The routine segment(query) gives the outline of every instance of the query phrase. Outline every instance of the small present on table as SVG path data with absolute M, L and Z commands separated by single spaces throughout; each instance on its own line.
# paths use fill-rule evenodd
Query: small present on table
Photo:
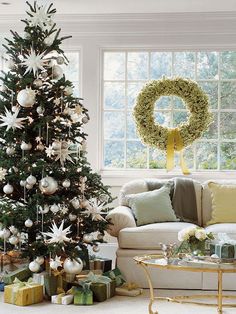
M 225 233 L 219 233 L 217 243 L 211 243 L 210 246 L 210 254 L 212 257 L 224 259 L 236 259 L 236 240 L 232 239 Z

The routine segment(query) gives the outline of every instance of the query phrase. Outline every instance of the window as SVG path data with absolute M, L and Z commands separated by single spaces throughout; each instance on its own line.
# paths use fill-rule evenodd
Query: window
M 236 51 L 217 52 L 211 51 L 188 52 L 130 51 L 104 51 L 103 58 L 102 100 L 103 132 L 103 169 L 165 169 L 165 152 L 148 147 L 142 144 L 136 132 L 132 111 L 135 104 L 135 99 L 143 85 L 149 80 L 158 79 L 164 76 L 170 77 L 175 76 L 186 77 L 197 81 L 210 98 L 210 109 L 213 115 L 214 121 L 201 139 L 185 149 L 185 159 L 189 168 L 193 171 L 210 170 L 236 170 Z M 162 97 L 156 102 L 154 114 L 157 123 L 170 127 L 175 127 L 188 118 L 188 112 L 180 97 Z

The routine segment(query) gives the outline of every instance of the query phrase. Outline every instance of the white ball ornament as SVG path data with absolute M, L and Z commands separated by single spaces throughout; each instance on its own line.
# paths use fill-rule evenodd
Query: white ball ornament
M 25 180 L 21 180 L 20 182 L 20 186 L 25 187 L 27 183 L 26 182 Z
M 84 234 L 83 237 L 83 242 L 87 243 L 91 243 L 93 240 L 93 235 L 91 234 Z
M 82 271 L 83 267 L 83 263 L 81 259 L 80 258 L 74 259 L 67 258 L 64 262 L 64 263 L 63 267 L 66 273 L 73 274 L 78 274 Z
M 78 209 L 80 206 L 80 202 L 77 198 L 73 198 L 71 201 L 72 206 L 76 209 Z
M 39 106 L 36 108 L 37 113 L 41 115 L 44 113 L 45 109 L 43 107 Z
M 29 185 L 33 185 L 36 184 L 37 180 L 35 176 L 31 175 L 28 177 L 27 177 L 26 181 Z
M 44 262 L 44 257 L 43 256 L 40 256 L 36 257 L 35 261 L 40 265 L 42 265 Z
M 42 78 L 46 79 L 48 75 L 47 71 L 46 71 L 41 74 Z
M 54 203 L 51 207 L 50 205 L 50 209 L 54 214 L 58 212 L 59 210 L 59 206 L 58 205 Z
M 44 205 L 43 210 L 44 215 L 45 214 L 49 212 L 50 208 L 49 205 Z
M 22 150 L 26 151 L 31 150 L 32 146 L 32 144 L 31 143 L 27 143 L 23 141 L 21 144 L 21 146 L 20 146 Z
M 27 184 L 27 182 L 25 187 L 29 190 L 31 190 L 33 187 L 33 185 Z
M 77 215 L 71 214 L 70 212 L 69 217 L 70 222 L 71 221 L 75 221 L 77 219 Z
M 49 176 L 47 176 L 40 181 L 39 186 L 40 189 L 43 194 L 48 195 L 54 194 L 57 190 L 58 189 L 58 185 L 57 181 L 53 178 Z
M 57 64 L 61 65 L 64 64 L 64 58 L 60 56 L 58 58 L 57 56 L 56 62 L 57 60 Z
M 33 225 L 33 223 L 31 219 L 27 219 L 25 222 L 25 226 L 28 228 L 32 227 Z
M 5 240 L 10 237 L 10 233 L 11 234 L 9 230 L 5 228 L 1 230 L 0 231 L 0 238 L 5 239 Z
M 13 225 L 9 227 L 10 232 L 14 235 L 16 235 L 18 233 L 18 229 L 14 226 Z
M 52 79 L 56 80 L 60 80 L 63 76 L 63 72 L 62 68 L 58 65 L 54 65 L 52 68 Z
M 87 116 L 86 116 L 82 118 L 82 122 L 85 124 L 88 123 L 89 120 Z
M 43 83 L 41 79 L 35 79 L 33 82 L 34 86 L 38 88 L 42 87 Z
M 13 147 L 7 147 L 6 152 L 6 154 L 10 156 L 14 154 L 15 152 L 15 148 Z
M 65 188 L 69 188 L 71 184 L 70 180 L 68 179 L 67 179 L 62 182 L 62 186 Z
M 34 261 L 32 261 L 31 263 L 30 261 L 29 268 L 31 272 L 38 272 L 40 270 L 40 266 L 38 262 Z
M 9 184 L 6 184 L 3 188 L 3 192 L 6 194 L 11 194 L 12 193 L 14 189 L 13 190 L 13 186 L 8 183 Z
M 55 35 L 53 34 L 49 36 L 44 39 L 44 44 L 49 47 L 50 46 L 53 44 L 55 37 Z
M 17 98 L 18 103 L 23 107 L 28 108 L 32 107 L 35 102 L 35 91 L 29 88 L 22 90 L 18 93 Z
M 73 88 L 71 86 L 67 86 L 66 88 L 65 86 L 64 93 L 66 96 L 69 96 L 73 94 Z
M 19 238 L 15 236 L 11 236 L 8 241 L 9 241 L 10 244 L 15 245 L 19 242 Z
M 36 148 L 37 150 L 42 151 L 45 149 L 45 146 L 41 143 L 37 145 Z
M 52 148 L 55 150 L 60 150 L 61 148 L 61 143 L 58 141 L 54 141 L 52 144 Z

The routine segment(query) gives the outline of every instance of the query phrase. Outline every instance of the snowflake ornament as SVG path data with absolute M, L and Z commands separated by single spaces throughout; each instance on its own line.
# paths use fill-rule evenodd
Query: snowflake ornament
M 3 181 L 4 180 L 6 175 L 7 175 L 7 170 L 1 167 L 0 168 L 0 181 Z
M 33 71 L 35 77 L 36 73 L 37 75 L 38 70 L 44 70 L 44 68 L 46 60 L 42 59 L 45 54 L 45 52 L 44 52 L 40 54 L 36 54 L 36 53 L 32 47 L 31 46 L 31 50 L 29 54 L 25 56 L 23 61 L 21 64 L 27 68 L 24 74 L 24 75 Z
M 78 154 L 78 150 L 77 145 L 72 144 L 64 141 L 58 141 L 58 144 L 56 148 L 55 149 L 52 145 L 48 145 L 50 146 L 46 148 L 46 153 L 49 158 L 52 158 L 52 156 L 55 156 L 55 161 L 58 161 L 58 159 L 63 167 L 66 161 L 74 162 L 71 156 L 69 155 L 74 154 Z
M 53 24 L 52 19 L 51 19 L 53 15 L 52 13 L 48 13 L 48 5 L 43 5 L 45 6 L 36 6 L 36 8 L 35 12 L 30 11 L 30 18 L 28 19 L 30 26 L 35 27 L 39 26 L 41 29 L 46 30 L 50 30 Z
M 54 221 L 51 228 L 50 226 L 50 228 L 52 232 L 42 232 L 43 235 L 50 238 L 50 239 L 46 241 L 50 244 L 53 243 L 60 243 L 69 242 L 72 240 L 66 236 L 70 233 L 72 232 L 70 230 L 71 226 L 68 227 L 63 230 L 64 224 L 64 220 L 62 220 L 62 222 L 59 228 L 57 226 Z
M 23 123 L 24 119 L 25 120 L 29 118 L 17 118 L 18 114 L 19 114 L 20 108 L 17 108 L 13 113 L 10 111 L 5 107 L 5 115 L 0 115 L 0 119 L 2 122 L 0 125 L 0 127 L 6 126 L 7 127 L 6 131 L 7 131 L 12 128 L 14 130 L 18 128 L 19 129 L 20 129 L 24 128 Z
M 95 198 L 93 198 L 89 200 L 89 203 L 87 207 L 87 210 L 82 212 L 83 214 L 87 214 L 88 216 L 92 216 L 92 220 L 95 221 L 102 221 L 100 220 L 106 221 L 106 219 L 101 216 L 103 215 L 100 215 L 104 212 L 102 212 L 104 204 L 105 203 L 98 204 L 98 200 Z

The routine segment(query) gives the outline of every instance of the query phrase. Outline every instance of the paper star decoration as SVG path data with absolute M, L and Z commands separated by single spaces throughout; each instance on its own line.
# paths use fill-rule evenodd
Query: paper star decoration
M 84 214 L 88 214 L 86 215 L 92 216 L 92 220 L 95 221 L 101 221 L 101 220 L 105 221 L 107 220 L 103 218 L 101 214 L 102 214 L 102 211 L 104 203 L 100 204 L 99 206 L 98 201 L 96 198 L 93 198 L 89 200 L 89 204 L 87 208 L 87 210 L 82 212 Z
M 49 13 L 47 13 L 48 7 L 47 5 L 43 6 L 37 6 L 35 12 L 30 12 L 30 16 L 29 20 L 30 22 L 30 26 L 38 26 L 42 29 L 45 30 L 47 29 L 48 31 L 52 26 L 52 22 L 51 18 L 53 14 Z
M 54 153 L 54 151 L 51 145 L 48 146 L 50 147 L 47 147 L 45 151 L 46 151 L 47 157 L 51 158 Z
M 62 260 L 61 262 L 61 256 L 57 257 L 59 256 L 56 255 L 55 259 L 50 259 L 50 266 L 53 270 L 57 270 L 57 268 L 62 266 L 63 262 Z
M 7 131 L 12 128 L 14 131 L 16 128 L 21 129 L 25 126 L 23 126 L 23 121 L 29 118 L 17 118 L 18 114 L 19 114 L 20 108 L 17 108 L 13 114 L 11 111 L 9 111 L 5 106 L 5 115 L 0 115 L 0 119 L 2 122 L 0 125 L 0 127 L 6 126 L 7 127 L 6 131 Z
M 50 244 L 53 243 L 60 243 L 69 242 L 72 240 L 66 236 L 71 232 L 70 230 L 71 226 L 68 227 L 63 230 L 64 224 L 64 220 L 63 220 L 59 228 L 57 226 L 54 221 L 51 228 L 50 226 L 50 228 L 52 232 L 42 232 L 43 235 L 50 238 L 50 239 L 46 241 Z
M 31 46 L 31 50 L 29 54 L 24 57 L 24 61 L 21 64 L 28 68 L 26 70 L 24 74 L 24 75 L 29 72 L 29 73 L 33 71 L 33 72 L 35 76 L 39 69 L 40 70 L 44 70 L 44 67 L 46 60 L 43 59 L 45 52 L 44 52 L 40 54 L 36 54 L 36 53 Z
M 4 180 L 6 175 L 7 175 L 7 170 L 1 167 L 0 168 L 0 181 Z
M 60 144 L 60 148 L 58 149 L 54 149 L 50 144 L 46 149 L 46 153 L 49 158 L 50 158 L 53 156 L 55 156 L 55 161 L 61 160 L 60 161 L 61 165 L 64 166 L 65 161 L 69 161 L 73 163 L 73 160 L 71 156 L 69 155 L 74 154 L 79 154 L 78 145 L 72 145 L 68 144 L 68 147 L 63 147 L 64 142 L 59 142 Z

